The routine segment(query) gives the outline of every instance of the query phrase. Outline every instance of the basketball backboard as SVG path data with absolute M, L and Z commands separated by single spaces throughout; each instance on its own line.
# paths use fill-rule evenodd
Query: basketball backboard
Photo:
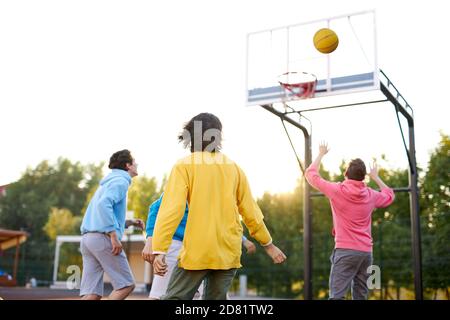
M 347 93 L 359 92 L 379 89 L 376 42 L 375 11 L 366 11 L 302 23 L 247 34 L 247 105 L 258 105 L 292 101 L 298 99 L 295 95 L 291 94 L 282 88 L 278 82 L 279 76 L 288 72 L 306 72 L 316 76 L 317 82 L 313 99 Z M 320 53 L 314 46 L 313 39 L 315 32 L 322 28 L 330 28 L 336 33 L 339 39 L 339 44 L 336 50 L 329 54 Z

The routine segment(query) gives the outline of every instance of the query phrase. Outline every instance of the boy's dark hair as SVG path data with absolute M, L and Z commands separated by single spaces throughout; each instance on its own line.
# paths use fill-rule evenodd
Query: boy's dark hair
M 357 158 L 352 160 L 351 161 L 347 169 L 346 174 L 347 178 L 350 179 L 359 181 L 363 181 L 366 175 L 366 167 L 364 163 L 361 159 Z
M 191 152 L 204 151 L 215 152 L 221 150 L 222 134 L 222 125 L 218 117 L 210 113 L 200 113 L 194 117 L 184 125 L 182 134 L 181 132 L 178 138 L 179 142 L 182 142 L 185 148 L 189 147 Z M 194 130 L 195 126 L 197 130 Z
M 133 161 L 133 157 L 131 155 L 130 151 L 126 149 L 120 151 L 118 151 L 113 154 L 110 158 L 109 165 L 107 166 L 111 169 L 119 169 L 127 171 L 128 170 L 126 166 L 127 163 L 132 165 Z

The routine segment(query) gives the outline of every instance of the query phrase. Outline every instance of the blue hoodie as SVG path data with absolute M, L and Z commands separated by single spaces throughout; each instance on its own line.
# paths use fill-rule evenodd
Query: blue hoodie
M 163 193 L 159 199 L 154 202 L 150 205 L 149 210 L 146 227 L 147 238 L 153 235 L 154 228 L 156 221 L 157 215 L 162 201 Z M 185 228 L 186 226 L 188 211 L 188 206 L 186 202 L 185 212 L 183 217 L 181 221 L 174 234 L 173 239 L 183 241 Z
M 121 239 L 125 229 L 126 213 L 127 192 L 131 182 L 131 177 L 128 172 L 120 169 L 112 169 L 112 172 L 103 179 L 90 202 L 85 215 L 80 229 L 82 234 L 89 232 L 103 232 L 108 233 L 116 230 L 118 238 Z

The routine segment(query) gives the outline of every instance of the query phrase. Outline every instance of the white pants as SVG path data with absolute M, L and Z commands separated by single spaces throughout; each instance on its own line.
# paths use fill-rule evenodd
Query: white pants
M 178 256 L 182 246 L 182 241 L 177 240 L 173 240 L 166 255 L 165 259 L 168 266 L 168 270 L 164 276 L 154 275 L 149 296 L 149 298 L 156 299 L 160 299 L 162 295 L 166 293 L 171 275 L 172 275 L 173 270 L 176 265 L 178 261 Z M 194 297 L 194 300 L 200 300 L 202 297 L 204 285 L 204 282 L 202 282 L 199 287 Z

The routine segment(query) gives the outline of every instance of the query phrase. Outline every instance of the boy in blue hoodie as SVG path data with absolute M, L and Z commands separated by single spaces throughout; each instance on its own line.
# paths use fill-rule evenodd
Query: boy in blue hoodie
M 112 171 L 101 182 L 89 204 L 81 226 L 82 239 L 80 245 L 83 261 L 83 270 L 80 291 L 80 296 L 86 300 L 97 300 L 103 297 L 103 276 L 105 271 L 108 275 L 114 289 L 108 298 L 112 300 L 121 300 L 126 298 L 135 288 L 134 279 L 125 254 L 122 248 L 121 239 L 125 229 L 132 225 L 143 229 L 145 224 L 140 220 L 126 220 L 127 193 L 132 178 L 138 175 L 136 163 L 129 150 L 122 150 L 113 154 L 110 159 L 109 166 Z

